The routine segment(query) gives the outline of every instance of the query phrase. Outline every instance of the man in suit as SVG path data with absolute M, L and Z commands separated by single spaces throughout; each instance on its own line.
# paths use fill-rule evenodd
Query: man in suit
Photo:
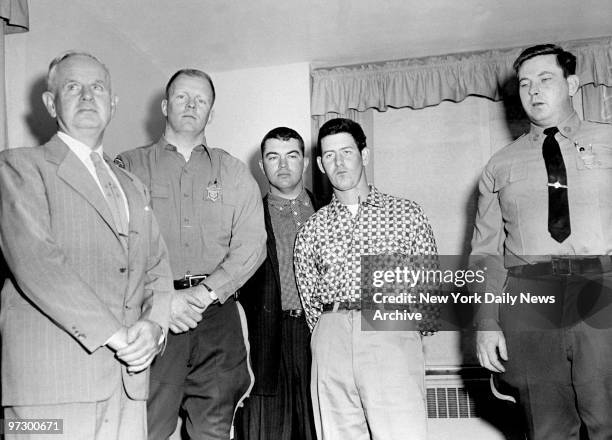
M 317 207 L 312 194 L 304 188 L 303 176 L 309 162 L 304 156 L 304 143 L 302 138 L 295 130 L 285 127 L 277 127 L 266 134 L 261 143 L 262 159 L 259 164 L 270 184 L 270 191 L 264 198 L 264 217 L 267 234 L 267 258 L 255 274 L 243 287 L 241 299 L 247 318 L 255 385 L 237 423 L 237 436 L 242 439 L 255 440 L 275 439 L 282 440 L 315 440 L 315 435 L 310 394 L 310 334 L 298 295 L 293 266 L 293 251 L 296 234 L 301 225 L 312 215 Z
M 145 188 L 134 176 L 115 166 L 103 155 L 103 134 L 116 109 L 116 97 L 112 94 L 110 75 L 106 67 L 90 53 L 66 52 L 50 63 L 43 101 L 50 115 L 57 120 L 58 132 L 50 141 L 39 147 L 8 150 L 0 153 L 0 244 L 12 275 L 3 287 L 0 320 L 2 335 L 2 396 L 6 419 L 62 419 L 63 436 L 53 438 L 80 439 L 146 439 L 146 402 L 149 378 L 148 367 L 161 348 L 168 325 L 172 287 L 167 251 L 149 204 Z M 19 439 L 40 437 L 11 432 L 5 437 Z M 58 431 L 58 425 L 52 425 L 50 431 Z
M 546 44 L 526 48 L 514 63 L 521 102 L 532 125 L 529 132 L 495 154 L 484 168 L 479 184 L 480 193 L 472 245 L 473 259 L 487 268 L 486 292 L 519 296 L 518 304 L 499 303 L 483 304 L 477 316 L 477 354 L 482 366 L 500 375 L 500 383 L 516 394 L 524 414 L 530 439 L 578 439 L 581 428 L 586 430 L 590 440 L 612 439 L 612 305 L 612 125 L 582 121 L 574 110 L 572 100 L 579 87 L 575 56 L 555 45 Z M 547 302 L 528 301 L 526 295 L 531 295 Z

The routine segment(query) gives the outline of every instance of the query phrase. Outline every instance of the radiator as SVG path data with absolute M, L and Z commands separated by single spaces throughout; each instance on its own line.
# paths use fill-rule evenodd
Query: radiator
M 481 368 L 469 368 L 440 366 L 436 367 L 428 366 L 426 374 L 426 393 L 429 431 L 428 440 L 523 440 L 525 436 L 518 430 L 518 409 L 515 405 L 495 399 L 489 388 L 489 374 Z

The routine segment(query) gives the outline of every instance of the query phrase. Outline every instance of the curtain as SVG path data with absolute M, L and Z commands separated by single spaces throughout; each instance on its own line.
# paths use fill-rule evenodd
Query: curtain
M 331 113 L 344 114 L 350 109 L 361 111 L 372 108 L 382 111 L 392 108 L 410 107 L 416 109 L 434 105 L 446 100 L 458 102 L 471 95 L 483 96 L 495 100 L 500 100 L 515 88 L 515 81 L 511 65 L 523 48 L 513 48 L 448 55 L 354 66 L 329 68 L 313 70 L 312 105 L 311 112 L 314 117 Z M 588 84 L 612 86 L 612 37 L 565 42 L 559 44 L 577 56 L 578 76 L 582 85 Z
M 584 118 L 591 121 L 612 123 L 612 87 L 603 84 L 598 86 L 594 84 L 588 84 L 581 87 Z
M 5 68 L 5 34 L 27 31 L 29 26 L 29 20 L 27 0 L 0 0 L 0 150 L 7 149 L 7 121 L 6 116 L 7 112 L 6 101 Z
M 472 95 L 484 97 L 497 101 L 504 99 L 514 111 L 520 106 L 516 97 L 517 86 L 512 64 L 524 47 L 507 49 L 491 50 L 359 65 L 316 69 L 312 71 L 312 94 L 311 99 L 312 135 L 315 140 L 320 126 L 326 121 L 335 117 L 346 117 L 361 123 L 368 140 L 368 145 L 372 146 L 373 110 L 385 111 L 389 108 L 399 108 L 408 107 L 416 109 L 437 105 L 444 101 L 459 102 Z M 577 56 L 577 71 L 581 84 L 581 99 L 585 119 L 612 123 L 612 40 L 612 36 L 558 43 L 562 47 Z M 313 188 L 319 196 L 330 196 L 329 181 L 322 176 L 317 167 L 313 167 Z M 368 176 L 369 182 L 373 184 L 371 159 Z

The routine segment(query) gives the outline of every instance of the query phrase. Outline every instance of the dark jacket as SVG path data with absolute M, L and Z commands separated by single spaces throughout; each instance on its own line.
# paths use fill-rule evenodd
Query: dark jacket
M 271 221 L 268 203 L 268 196 L 263 198 L 265 227 L 267 232 L 267 256 L 265 261 L 251 278 L 244 285 L 241 289 L 240 301 L 245 311 L 247 318 L 249 334 L 251 361 L 255 377 L 255 384 L 251 394 L 260 395 L 275 395 L 277 391 L 279 378 L 282 329 L 282 313 L 279 265 L 276 248 L 276 244 Z M 313 195 L 307 191 L 315 210 L 320 207 Z

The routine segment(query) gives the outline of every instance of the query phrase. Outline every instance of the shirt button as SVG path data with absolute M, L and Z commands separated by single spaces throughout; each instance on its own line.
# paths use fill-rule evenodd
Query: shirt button
M 296 201 L 295 203 L 295 200 L 292 200 L 291 203 L 293 205 L 295 205 Z
M 293 214 L 295 216 L 299 215 L 298 214 L 298 213 L 294 211 Z
M 187 197 L 188 199 L 189 195 L 188 193 L 184 193 L 183 195 L 186 199 Z
M 125 273 L 127 269 L 124 267 L 120 268 L 119 267 L 119 272 L 121 273 Z
M 184 247 L 188 248 L 189 247 L 189 243 L 184 243 Z

